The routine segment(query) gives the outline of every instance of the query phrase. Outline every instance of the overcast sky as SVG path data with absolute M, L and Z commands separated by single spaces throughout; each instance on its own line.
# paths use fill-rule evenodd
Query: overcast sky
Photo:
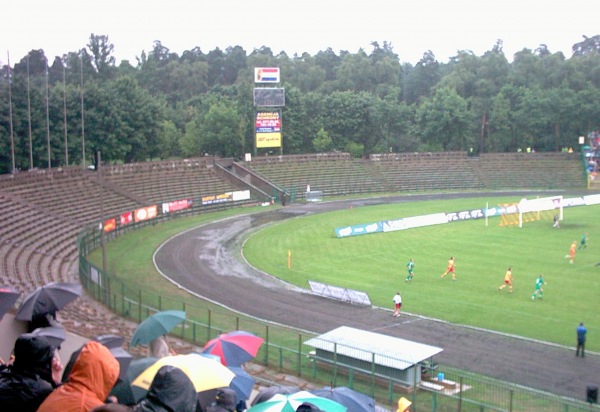
M 502 40 L 504 53 L 511 62 L 514 53 L 525 48 L 534 50 L 541 44 L 546 44 L 551 52 L 562 51 L 569 59 L 572 45 L 583 40 L 583 34 L 589 37 L 600 34 L 598 23 L 600 4 L 594 0 L 558 0 L 551 2 L 535 0 L 371 0 L 367 1 L 309 0 L 252 1 L 248 0 L 172 0 L 157 2 L 153 0 L 62 0 L 54 2 L 46 0 L 4 1 L 0 26 L 0 62 L 5 63 L 10 52 L 11 65 L 20 60 L 32 49 L 43 49 L 50 59 L 85 47 L 91 33 L 108 36 L 113 46 L 117 64 L 124 58 L 134 63 L 143 50 L 150 51 L 156 40 L 176 54 L 199 46 L 205 54 L 217 47 L 242 46 L 248 53 L 263 46 L 270 47 L 274 54 L 284 51 L 290 56 L 307 52 L 313 55 L 330 47 L 337 55 L 341 49 L 355 54 L 361 47 L 370 54 L 372 41 L 390 43 L 402 62 L 416 64 L 427 50 L 431 50 L 439 62 L 446 62 L 460 50 L 469 50 L 479 56 L 492 49 L 498 39 Z

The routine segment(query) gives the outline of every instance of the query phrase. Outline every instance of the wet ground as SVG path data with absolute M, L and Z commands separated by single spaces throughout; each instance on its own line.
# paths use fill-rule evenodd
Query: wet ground
M 584 400 L 587 386 L 600 386 L 600 354 L 588 353 L 586 358 L 575 357 L 575 349 L 561 346 L 448 323 L 442 321 L 404 314 L 398 318 L 392 318 L 390 310 L 368 307 L 362 307 L 311 295 L 298 288 L 250 267 L 241 256 L 242 241 L 258 228 L 273 221 L 336 209 L 384 203 L 456 198 L 482 195 L 472 194 L 437 194 L 407 196 L 379 199 L 350 200 L 288 206 L 251 215 L 239 216 L 216 222 L 186 232 L 166 242 L 156 254 L 157 267 L 174 281 L 198 295 L 241 313 L 280 324 L 322 334 L 343 325 L 385 334 L 439 347 L 445 350 L 435 358 L 439 363 L 493 377 L 502 380 L 553 393 Z

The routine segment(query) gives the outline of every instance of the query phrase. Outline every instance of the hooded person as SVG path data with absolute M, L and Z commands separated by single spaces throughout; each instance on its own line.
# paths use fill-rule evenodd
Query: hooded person
M 195 388 L 188 376 L 180 369 L 174 366 L 169 365 L 165 365 L 158 370 L 145 397 L 137 404 L 133 407 L 133 411 L 138 412 L 195 412 L 197 405 L 197 396 Z
M 83 347 L 71 371 L 68 382 L 59 387 L 49 395 L 39 408 L 37 412 L 88 412 L 95 407 L 102 405 L 117 381 L 120 369 L 118 362 L 107 347 L 95 341 L 88 341 Z
M 14 350 L 14 362 L 0 372 L 0 405 L 4 411 L 35 412 L 40 405 L 55 388 L 56 384 L 52 374 L 52 370 L 55 362 L 55 349 L 51 344 L 48 339 L 42 336 L 36 336 L 28 333 L 22 335 L 16 340 Z

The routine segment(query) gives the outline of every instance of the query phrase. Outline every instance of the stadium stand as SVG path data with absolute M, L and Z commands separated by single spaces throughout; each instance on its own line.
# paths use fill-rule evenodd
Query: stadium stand
M 322 190 L 325 196 L 414 191 L 517 188 L 585 188 L 586 184 L 578 154 L 559 153 L 485 154 L 472 158 L 461 152 L 445 153 L 417 153 L 373 155 L 368 159 L 354 159 L 346 153 L 254 157 L 250 162 L 238 162 L 247 171 L 257 174 L 252 179 L 235 171 L 233 161 L 224 162 L 220 159 L 207 158 L 103 166 L 100 173 L 75 167 L 32 171 L 0 176 L 0 265 L 0 284 L 10 285 L 26 293 L 49 281 L 76 281 L 78 270 L 76 238 L 83 227 L 97 224 L 104 219 L 138 207 L 165 201 L 192 198 L 195 202 L 203 196 L 252 187 L 248 182 L 271 182 L 273 190 L 280 188 L 297 193 L 296 200 L 303 200 L 308 184 L 314 190 Z M 117 328 L 125 332 L 127 323 L 85 296 L 81 305 L 61 311 L 62 323 L 73 332 L 88 337 Z M 253 194 L 253 199 L 237 204 L 248 204 L 264 198 Z M 227 177 L 221 173 L 223 168 L 233 170 Z

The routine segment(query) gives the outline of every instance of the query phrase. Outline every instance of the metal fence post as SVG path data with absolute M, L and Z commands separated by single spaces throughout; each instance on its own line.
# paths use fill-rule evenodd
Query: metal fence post
M 138 323 L 141 323 L 142 317 L 142 291 L 140 288 L 138 291 Z
M 269 364 L 269 325 L 266 325 L 265 330 L 265 340 L 264 342 L 266 343 L 265 360 L 265 366 L 268 366 Z
M 298 376 L 302 376 L 301 373 L 301 365 L 302 345 L 302 336 L 300 332 L 298 335 L 298 342 L 297 357 L 297 361 L 298 365 L 297 368 L 297 372 Z
M 460 376 L 459 392 L 458 405 L 458 412 L 461 412 L 462 410 L 462 405 L 463 387 L 463 378 L 464 377 Z

